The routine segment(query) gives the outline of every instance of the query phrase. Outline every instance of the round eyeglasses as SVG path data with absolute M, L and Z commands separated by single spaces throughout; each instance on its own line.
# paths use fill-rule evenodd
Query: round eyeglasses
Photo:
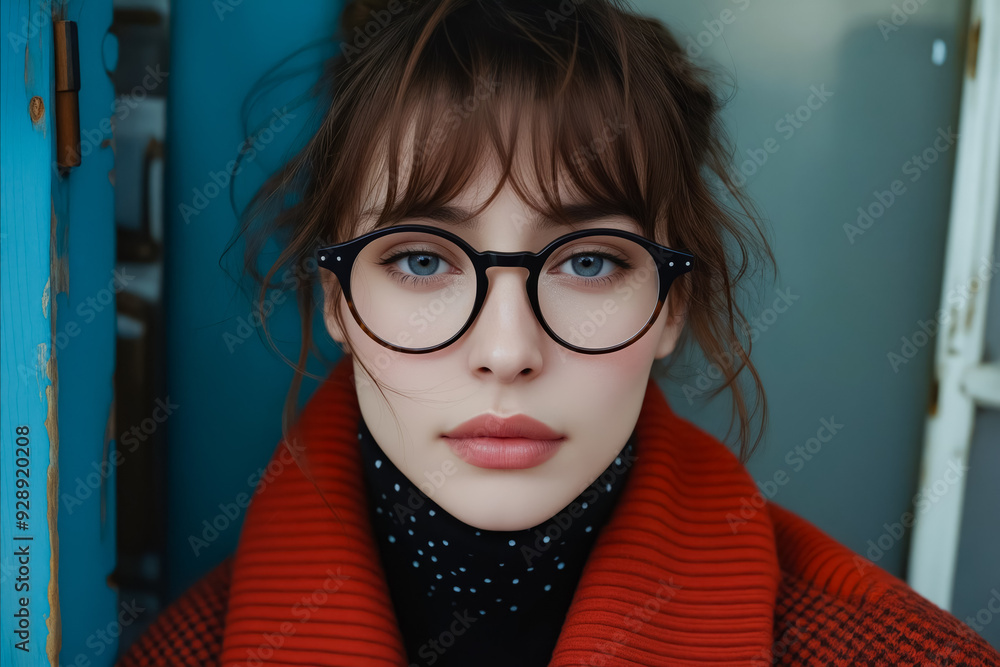
M 556 341 L 572 351 L 589 354 L 609 353 L 624 348 L 639 339 L 657 319 L 673 280 L 694 268 L 694 255 L 663 246 L 637 234 L 618 229 L 602 228 L 573 231 L 554 240 L 538 252 L 479 252 L 454 233 L 438 228 L 413 223 L 382 228 L 340 244 L 321 247 L 315 252 L 320 266 L 336 274 L 353 317 L 370 338 L 392 350 L 408 353 L 427 353 L 442 349 L 457 340 L 472 326 L 488 293 L 489 267 L 519 267 L 528 269 L 526 288 L 529 301 L 540 326 Z

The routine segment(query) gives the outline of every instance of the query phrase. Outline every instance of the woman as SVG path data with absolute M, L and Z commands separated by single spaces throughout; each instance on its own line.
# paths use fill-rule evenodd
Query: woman
M 377 6 L 354 4 L 345 11 L 341 52 L 328 69 L 329 109 L 310 143 L 260 190 L 246 215 L 247 269 L 260 279 L 263 311 L 278 270 L 294 266 L 304 337 L 284 415 L 287 432 L 255 490 L 235 553 L 166 610 L 120 664 L 390 665 L 1000 664 L 1000 656 L 962 623 L 785 509 L 764 501 L 742 464 L 761 439 L 767 404 L 745 340 L 749 326 L 736 304 L 738 289 L 753 263 L 774 261 L 752 205 L 730 177 L 728 146 L 708 73 L 695 66 L 665 27 L 610 0 L 547 2 L 520 0 L 390 0 Z M 651 373 L 693 343 L 722 370 L 739 422 L 740 456 L 671 410 Z M 317 295 L 326 330 L 346 353 L 299 417 L 294 409 L 309 350 Z M 746 370 L 764 415 L 755 440 L 749 426 L 755 411 L 736 378 Z M 272 237 L 283 251 L 264 277 L 256 275 L 257 256 Z

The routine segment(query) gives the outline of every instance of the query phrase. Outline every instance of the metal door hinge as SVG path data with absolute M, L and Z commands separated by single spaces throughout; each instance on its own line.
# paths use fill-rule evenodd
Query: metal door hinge
M 80 139 L 79 106 L 80 75 L 77 24 L 73 21 L 54 21 L 55 78 L 56 104 L 56 140 L 57 164 L 62 169 L 79 166 L 81 162 Z

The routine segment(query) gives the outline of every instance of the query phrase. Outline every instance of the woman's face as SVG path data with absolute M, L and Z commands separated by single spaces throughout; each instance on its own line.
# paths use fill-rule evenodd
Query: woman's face
M 529 528 L 547 521 L 582 493 L 616 457 L 632 433 L 639 414 L 653 362 L 672 352 L 684 321 L 679 317 L 669 318 L 666 305 L 650 329 L 640 339 L 617 352 L 587 355 L 566 349 L 551 338 L 535 318 L 525 290 L 526 268 L 489 268 L 489 292 L 476 320 L 460 339 L 435 353 L 407 354 L 385 348 L 367 336 L 353 318 L 342 296 L 337 306 L 348 329 L 342 332 L 328 310 L 325 321 L 332 337 L 352 351 L 359 404 L 364 419 L 379 446 L 419 491 L 464 523 L 480 529 L 509 531 Z M 470 419 L 483 415 L 527 415 L 563 437 L 548 460 L 525 468 L 481 467 L 460 456 L 444 435 Z M 422 219 L 405 221 L 449 229 L 480 251 L 536 251 L 572 229 L 531 227 L 532 212 L 508 185 L 484 211 L 475 230 Z M 450 204 L 475 209 L 491 192 L 480 179 Z M 624 217 L 608 217 L 580 224 L 578 228 L 607 227 L 642 233 L 638 224 Z M 362 360 L 386 391 L 384 398 L 357 363 Z M 328 271 L 323 280 L 336 280 Z

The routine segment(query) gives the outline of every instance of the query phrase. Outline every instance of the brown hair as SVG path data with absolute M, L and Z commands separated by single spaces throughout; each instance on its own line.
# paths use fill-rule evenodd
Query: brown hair
M 721 381 L 707 396 L 732 388 L 732 417 L 739 419 L 740 460 L 747 460 L 763 436 L 767 411 L 762 383 L 750 359 L 749 326 L 735 293 L 754 262 L 775 262 L 755 208 L 730 175 L 733 151 L 718 113 L 726 101 L 714 91 L 711 71 L 692 62 L 662 22 L 636 14 L 624 0 L 369 0 L 349 4 L 342 16 L 337 55 L 326 64 L 319 90 L 330 97 L 317 131 L 291 159 L 262 185 L 246 208 L 237 236 L 246 235 L 244 267 L 259 287 L 255 301 L 269 345 L 275 347 L 267 327 L 268 290 L 289 288 L 289 280 L 274 282 L 281 268 L 292 266 L 302 332 L 295 372 L 281 416 L 286 437 L 295 419 L 302 378 L 312 375 L 305 370 L 311 349 L 319 356 L 312 333 L 317 297 L 323 296 L 313 254 L 318 246 L 353 238 L 370 190 L 370 177 L 385 178 L 385 197 L 372 229 L 419 214 L 454 199 L 478 171 L 486 146 L 491 145 L 504 169 L 486 207 L 507 181 L 531 208 L 565 221 L 557 185 L 562 177 L 592 205 L 634 218 L 649 238 L 696 255 L 697 268 L 674 282 L 666 303 L 672 314 L 685 305 L 687 321 L 676 349 L 653 377 L 665 378 L 692 336 Z M 530 138 L 532 174 L 542 199 L 534 202 L 512 159 L 522 119 Z M 260 254 L 271 237 L 277 239 L 281 253 L 264 273 L 257 268 Z M 752 409 L 737 375 L 746 368 L 757 397 Z M 756 439 L 751 439 L 750 422 L 759 405 L 763 419 Z M 325 295 L 327 305 L 339 303 L 339 286 Z M 400 163 L 410 166 L 405 183 L 399 176 Z M 332 315 L 346 332 L 338 307 Z

